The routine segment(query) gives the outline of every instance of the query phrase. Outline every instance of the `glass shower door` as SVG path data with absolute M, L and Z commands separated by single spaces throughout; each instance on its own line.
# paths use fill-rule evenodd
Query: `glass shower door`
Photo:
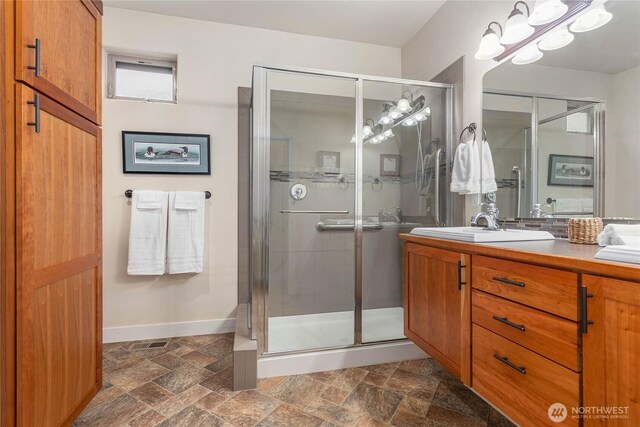
M 354 131 L 356 104 L 356 80 L 269 70 L 268 75 L 269 177 L 268 278 L 266 352 L 276 353 L 354 345 L 354 310 L 355 242 L 354 238 L 355 190 L 354 186 L 355 144 L 351 142 Z

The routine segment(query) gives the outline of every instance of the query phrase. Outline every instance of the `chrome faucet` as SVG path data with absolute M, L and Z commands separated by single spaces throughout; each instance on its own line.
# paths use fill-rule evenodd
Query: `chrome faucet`
M 478 226 L 478 219 L 484 218 L 487 224 L 484 228 L 486 230 L 499 231 L 499 210 L 496 208 L 494 203 L 490 203 L 486 204 L 485 203 L 481 204 L 487 206 L 486 212 L 481 212 L 472 217 L 471 222 L 472 224 Z

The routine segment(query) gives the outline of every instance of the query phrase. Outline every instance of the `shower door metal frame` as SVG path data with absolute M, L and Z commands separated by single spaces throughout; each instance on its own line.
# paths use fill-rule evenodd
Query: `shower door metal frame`
M 605 144 L 606 140 L 605 129 L 606 101 L 600 98 L 586 97 L 563 97 L 556 95 L 539 94 L 527 92 L 493 89 L 485 89 L 482 94 L 499 95 L 528 98 L 532 101 L 531 124 L 531 165 L 533 180 L 529 183 L 531 190 L 531 208 L 536 203 L 543 203 L 538 198 L 538 187 L 537 183 L 538 175 L 538 128 L 541 124 L 581 111 L 593 108 L 593 154 L 599 160 L 593 162 L 595 175 L 593 191 L 594 208 L 593 217 L 605 217 L 604 194 L 604 186 Z M 588 102 L 589 104 L 543 120 L 538 119 L 538 103 L 539 99 L 565 101 Z
M 252 332 L 252 339 L 257 339 L 259 356 L 279 355 L 364 346 L 378 343 L 362 343 L 362 283 L 363 183 L 363 141 L 362 128 L 364 103 L 364 81 L 446 89 L 446 142 L 447 162 L 452 148 L 452 98 L 453 85 L 449 84 L 376 76 L 293 67 L 281 67 L 257 64 L 253 68 L 251 109 L 252 115 L 251 180 L 251 205 L 252 219 L 250 223 L 250 238 L 252 246 L 250 261 L 250 304 Z M 355 85 L 355 103 L 354 130 L 356 137 L 354 179 L 355 208 L 354 217 L 354 261 L 355 265 L 354 302 L 354 344 L 274 353 L 268 353 L 268 323 L 269 263 L 269 209 L 270 197 L 269 193 L 270 135 L 270 93 L 269 76 L 270 72 L 290 73 L 298 75 L 313 75 L 330 78 L 340 78 L 353 81 Z M 446 191 L 447 220 L 451 218 L 451 194 Z M 401 338 L 393 341 L 406 341 L 406 338 Z

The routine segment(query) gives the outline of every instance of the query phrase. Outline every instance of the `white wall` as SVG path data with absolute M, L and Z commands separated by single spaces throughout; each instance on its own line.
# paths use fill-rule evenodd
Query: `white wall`
M 372 45 L 144 13 L 106 7 L 103 23 L 103 44 L 106 52 L 156 54 L 160 56 L 176 55 L 178 59 L 178 105 L 104 99 L 103 113 L 104 291 L 104 313 L 105 339 L 109 340 L 109 328 L 233 318 L 237 294 L 237 87 L 251 87 L 252 65 L 261 63 L 400 77 L 401 53 L 399 49 Z M 210 190 L 214 195 L 207 205 L 205 266 L 202 274 L 154 277 L 129 277 L 126 271 L 130 207 L 123 195 L 125 189 Z M 122 173 L 121 130 L 181 132 L 211 134 L 212 176 L 194 176 L 126 175 Z
M 637 124 L 640 117 L 640 66 L 614 76 L 614 95 L 613 114 L 608 114 L 612 122 L 613 128 L 607 144 L 607 165 L 614 165 L 607 170 L 607 181 L 611 177 L 616 186 L 606 193 L 606 204 L 612 203 L 615 208 L 614 215 L 640 218 L 640 192 L 637 188 L 640 181 L 638 174 L 638 165 L 640 165 L 640 133 L 637 128 Z M 620 191 L 625 188 L 631 191 Z

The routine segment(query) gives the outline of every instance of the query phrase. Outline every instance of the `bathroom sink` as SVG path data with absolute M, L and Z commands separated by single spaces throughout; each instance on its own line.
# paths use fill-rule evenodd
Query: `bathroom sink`
M 508 229 L 496 231 L 486 230 L 479 227 L 428 227 L 424 228 L 414 228 L 410 234 L 421 236 L 469 242 L 497 242 L 520 241 L 549 240 L 555 240 L 554 236 L 548 232 L 544 231 L 540 231 L 513 229 Z

